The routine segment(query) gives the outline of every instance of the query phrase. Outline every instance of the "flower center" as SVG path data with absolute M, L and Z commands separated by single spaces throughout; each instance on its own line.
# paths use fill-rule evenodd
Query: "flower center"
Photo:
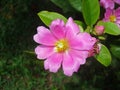
M 109 18 L 109 19 L 111 22 L 115 22 L 116 20 L 116 16 L 115 15 L 111 15 Z
M 67 50 L 69 46 L 68 43 L 69 42 L 65 39 L 62 39 L 58 41 L 55 43 L 55 51 L 58 52 L 63 52 Z

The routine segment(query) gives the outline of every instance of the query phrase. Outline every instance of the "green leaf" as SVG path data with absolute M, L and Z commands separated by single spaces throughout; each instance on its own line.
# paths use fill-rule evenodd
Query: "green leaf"
M 120 46 L 116 45 L 111 45 L 111 46 L 110 50 L 115 57 L 120 59 Z
M 38 13 L 38 15 L 45 25 L 49 26 L 52 21 L 56 19 L 62 19 L 65 23 L 67 20 L 64 16 L 60 14 L 55 12 L 42 11 Z
M 105 33 L 113 35 L 120 35 L 120 29 L 115 23 L 109 22 L 103 22 L 101 21 L 97 24 L 102 25 L 105 27 Z
M 73 8 L 74 8 L 79 11 L 81 11 L 81 0 L 69 0 L 69 1 Z
M 70 11 L 74 11 L 74 9 L 70 4 L 68 0 L 51 0 L 53 3 L 62 9 L 64 9 L 62 10 L 66 12 Z
M 82 0 L 82 11 L 84 19 L 87 25 L 91 26 L 95 24 L 99 17 L 100 12 L 100 8 L 99 1 L 97 0 Z
M 75 23 L 85 28 L 85 24 L 81 21 L 77 20 L 74 20 Z
M 105 66 L 109 66 L 111 63 L 111 55 L 109 51 L 106 46 L 105 47 L 102 43 L 101 45 L 101 49 L 99 54 L 94 57 L 99 61 L 99 62 Z

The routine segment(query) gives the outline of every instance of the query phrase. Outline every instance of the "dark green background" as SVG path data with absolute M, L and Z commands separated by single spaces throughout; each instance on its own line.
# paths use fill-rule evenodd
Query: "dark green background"
M 1 0 L 0 3 L 0 90 L 119 90 L 120 88 L 120 66 L 119 53 L 116 53 L 116 50 L 113 48 L 110 50 L 113 51 L 112 59 L 112 63 L 109 67 L 105 67 L 103 66 L 93 58 L 90 58 L 85 65 L 82 65 L 78 73 L 74 73 L 73 77 L 68 77 L 64 75 L 63 74 L 62 70 L 61 70 L 57 73 L 54 74 L 44 70 L 43 63 L 43 61 L 37 60 L 35 55 L 31 53 L 37 45 L 33 40 L 33 36 L 36 32 L 36 27 L 39 25 L 44 25 L 41 21 L 37 15 L 38 12 L 42 10 L 55 11 L 60 13 L 67 17 L 71 16 L 75 18 L 73 19 L 78 19 L 83 20 L 82 14 L 80 13 L 76 10 L 67 2 L 69 6 L 64 6 L 65 10 L 60 8 L 54 4 L 49 0 Z M 111 42 L 118 46 L 119 46 L 120 41 L 119 39 L 120 37 L 114 37 L 108 36 L 106 44 L 110 49 L 110 46 Z M 111 41 L 116 39 L 116 38 L 119 40 L 117 41 Z M 118 54 L 117 56 L 115 55 Z

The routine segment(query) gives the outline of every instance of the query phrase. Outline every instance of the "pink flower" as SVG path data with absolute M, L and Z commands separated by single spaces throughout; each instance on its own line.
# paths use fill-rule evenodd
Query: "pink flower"
M 107 21 L 109 21 L 115 23 L 120 27 L 120 7 L 115 10 L 107 9 L 106 10 L 106 11 L 104 15 L 104 19 L 102 20 Z
M 96 25 L 95 27 L 95 31 L 96 35 L 102 35 L 104 32 L 104 26 L 100 25 Z
M 72 72 L 77 72 L 81 64 L 84 64 L 86 61 L 87 56 L 88 58 L 88 51 L 92 48 L 96 41 L 97 40 L 89 35 L 91 34 L 85 33 L 80 33 L 80 30 L 78 26 L 74 23 L 72 18 L 69 18 L 66 24 L 61 20 L 59 19 L 52 21 L 51 25 L 49 26 L 50 30 L 42 26 L 39 26 L 37 29 L 37 34 L 34 35 L 34 40 L 40 45 L 35 48 L 35 53 L 37 54 L 37 58 L 40 59 L 45 59 L 44 63 L 44 67 L 45 69 L 50 71 L 51 72 L 57 72 L 62 65 L 63 70 L 65 75 L 70 76 L 74 73 Z
M 100 0 L 101 7 L 102 5 L 105 9 L 110 8 L 108 9 L 113 9 L 115 7 L 115 3 L 116 3 L 120 5 L 120 0 Z

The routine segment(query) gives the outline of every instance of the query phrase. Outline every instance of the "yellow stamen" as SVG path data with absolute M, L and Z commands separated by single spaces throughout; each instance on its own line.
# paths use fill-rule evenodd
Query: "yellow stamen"
M 115 22 L 116 20 L 116 16 L 115 15 L 111 15 L 109 18 L 109 19 L 111 22 Z
M 61 53 L 59 52 L 64 52 L 65 51 L 69 48 L 68 41 L 66 39 L 62 39 L 58 41 L 55 43 L 55 51 Z

